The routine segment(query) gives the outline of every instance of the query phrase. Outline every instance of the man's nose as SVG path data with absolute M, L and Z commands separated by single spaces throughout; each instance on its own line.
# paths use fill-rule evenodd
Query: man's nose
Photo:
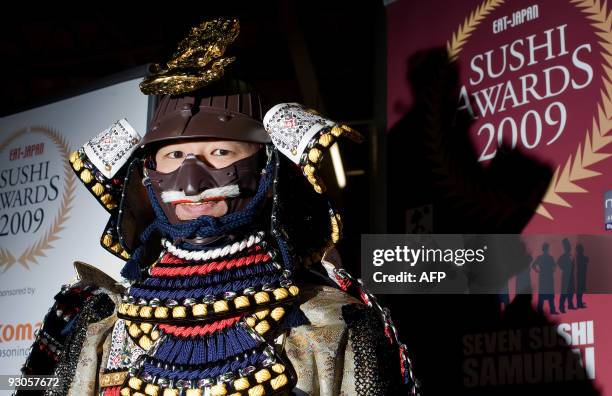
M 201 179 L 198 175 L 198 168 L 204 167 L 204 163 L 197 157 L 192 153 L 186 154 L 186 156 L 181 168 L 182 168 L 179 175 L 179 179 L 183 178 L 183 183 L 181 183 L 183 187 L 183 191 L 185 195 L 196 195 L 200 193 L 201 187 Z

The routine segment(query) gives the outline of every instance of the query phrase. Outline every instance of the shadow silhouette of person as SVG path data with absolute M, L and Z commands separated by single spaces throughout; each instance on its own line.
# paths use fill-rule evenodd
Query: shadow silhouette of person
M 574 270 L 575 264 L 573 259 L 571 256 L 571 246 L 569 240 L 565 237 L 562 241 L 563 249 L 563 253 L 559 258 L 557 263 L 561 271 L 561 293 L 559 301 L 559 308 L 560 312 L 565 313 L 566 311 L 566 302 L 568 309 L 576 309 L 573 302 L 573 298 L 575 291 L 575 281 Z
M 450 62 L 446 48 L 434 48 L 413 53 L 407 61 L 405 79 L 413 100 L 410 106 L 391 103 L 391 108 L 400 113 L 401 118 L 389 131 L 386 141 L 386 155 L 387 229 L 389 233 L 421 232 L 431 224 L 427 232 L 439 234 L 520 234 L 530 221 L 548 188 L 553 173 L 548 165 L 517 150 L 505 150 L 503 145 L 487 166 L 483 166 L 473 143 L 471 126 L 475 122 L 466 111 L 457 111 L 459 93 L 461 86 L 458 62 Z M 465 363 L 470 358 L 463 349 L 465 337 L 474 334 L 505 334 L 510 329 L 547 328 L 556 324 L 549 318 L 533 309 L 531 293 L 518 295 L 503 310 L 498 293 L 492 294 L 446 294 L 380 295 L 392 313 L 403 340 L 410 346 L 416 374 L 422 385 L 423 395 L 491 395 L 542 394 L 591 396 L 599 394 L 592 381 L 573 381 L 515 384 L 505 387 L 470 387 L 466 385 Z M 500 268 L 497 275 L 508 279 L 524 270 L 531 260 L 526 258 Z M 571 364 L 578 368 L 577 358 L 554 332 L 553 338 Z M 556 261 L 549 255 L 543 259 L 550 268 L 549 304 L 554 310 L 552 273 Z M 522 348 L 526 357 L 543 354 L 541 349 L 531 350 L 528 345 Z M 489 375 L 478 375 L 492 367 L 480 365 L 476 376 L 480 379 Z M 429 213 L 412 217 L 413 211 L 428 207 Z M 468 273 L 470 281 L 479 277 L 478 267 Z M 514 367 L 527 370 L 531 368 L 522 361 Z M 482 357 L 501 356 L 501 352 L 496 350 Z M 585 378 L 584 370 L 579 370 L 574 378 Z
M 541 314 L 543 311 L 544 302 L 548 301 L 550 314 L 555 314 L 557 313 L 554 302 L 554 278 L 555 264 L 554 259 L 549 252 L 549 243 L 543 243 L 542 248 L 542 254 L 536 258 L 532 266 L 535 272 L 539 274 L 538 283 L 538 300 L 537 309 Z
M 582 244 L 578 244 L 576 247 L 576 256 L 575 260 L 576 266 L 576 286 L 577 308 L 586 308 L 586 305 L 583 300 L 583 296 L 586 290 L 586 280 L 588 267 L 589 257 L 584 255 L 584 248 Z
M 532 292 L 531 280 L 531 276 L 530 271 L 533 258 L 530 254 L 527 258 L 528 263 L 528 267 L 523 270 L 516 276 L 515 285 L 515 292 L 517 296 L 523 294 L 531 296 Z

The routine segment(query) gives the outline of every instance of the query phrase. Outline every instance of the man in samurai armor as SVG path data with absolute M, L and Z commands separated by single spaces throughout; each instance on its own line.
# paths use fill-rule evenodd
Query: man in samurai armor
M 333 246 L 340 237 L 340 219 L 325 195 L 317 170 L 326 149 L 342 136 L 358 140 L 360 135 L 348 127 L 332 122 L 297 104 L 277 104 L 263 116 L 260 98 L 247 84 L 224 75 L 224 69 L 235 59 L 223 56 L 226 48 L 238 35 L 239 25 L 236 19 L 214 19 L 192 29 L 168 64 L 152 67 L 152 74 L 141 83 L 141 91 L 159 98 L 155 113 L 143 139 L 123 118 L 72 154 L 70 164 L 90 192 L 112 215 L 100 241 L 104 248 L 127 262 L 121 273 L 126 280 L 120 284 L 93 266 L 76 262 L 77 282 L 63 287 L 44 321 L 23 370 L 23 375 L 57 375 L 58 385 L 41 392 L 50 395 L 251 396 L 274 395 L 394 395 L 418 393 L 405 346 L 400 343 L 389 316 L 354 278 L 336 264 L 339 260 Z

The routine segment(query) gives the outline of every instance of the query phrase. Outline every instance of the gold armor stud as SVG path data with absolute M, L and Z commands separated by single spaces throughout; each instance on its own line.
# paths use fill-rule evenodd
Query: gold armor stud
M 70 153 L 69 160 L 70 163 L 74 163 L 76 160 L 80 158 L 80 155 L 78 151 L 74 151 Z
M 261 335 L 265 334 L 270 328 L 270 327 L 269 323 L 265 320 L 261 320 L 255 327 L 255 331 Z
M 215 301 L 213 304 L 213 309 L 215 313 L 225 312 L 229 310 L 229 307 L 227 301 L 223 300 L 218 300 L 220 301 Z
M 244 296 L 240 296 L 236 298 L 235 297 L 234 302 L 236 309 L 247 307 L 250 305 L 248 297 Z
M 308 153 L 308 159 L 312 162 L 316 164 L 317 163 L 322 159 L 323 154 L 321 150 L 317 148 L 312 148 Z
M 210 392 L 211 396 L 223 396 L 227 394 L 227 390 L 225 384 L 226 383 L 219 383 L 211 387 Z
M 131 377 L 128 382 L 129 387 L 135 390 L 140 390 L 140 388 L 142 385 L 142 380 L 141 380 L 137 377 Z
M 268 381 L 271 377 L 271 376 L 270 372 L 266 369 L 263 369 L 255 373 L 255 378 L 258 383 L 262 383 Z
M 113 241 L 112 236 L 108 234 L 105 234 L 102 238 L 102 242 L 105 247 L 110 247 Z
M 166 307 L 156 307 L 155 312 L 154 314 L 155 318 L 164 319 L 168 317 L 168 313 L 169 309 Z
M 139 339 L 138 343 L 140 347 L 146 351 L 148 351 L 152 345 L 152 341 L 148 336 L 144 335 Z
M 239 391 L 247 389 L 250 385 L 248 380 L 246 377 L 242 377 L 235 380 L 233 384 L 235 389 Z
M 96 183 L 92 188 L 92 190 L 96 196 L 100 196 L 104 191 L 104 186 L 100 183 Z
M 103 204 L 107 204 L 111 202 L 112 200 L 112 196 L 108 193 L 101 196 L 100 199 Z
M 270 381 L 270 383 L 271 387 L 275 390 L 287 384 L 288 380 L 285 374 L 281 374 L 275 378 Z
M 269 309 L 263 309 L 255 312 L 255 315 L 257 319 L 261 320 L 268 316 L 269 312 L 270 312 Z
M 249 389 L 248 392 L 248 396 L 261 396 L 265 394 L 265 388 L 260 384 L 254 387 Z
M 85 183 L 89 183 L 93 180 L 93 176 L 89 170 L 88 169 L 84 169 L 81 173 L 80 176 L 81 180 Z
M 153 308 L 149 306 L 142 306 L 139 313 L 140 317 L 145 318 L 151 318 L 153 310 Z M 144 330 L 141 324 L 141 328 L 144 332 Z M 151 326 L 150 323 L 149 326 Z
M 206 304 L 195 304 L 192 308 L 192 312 L 193 316 L 197 317 L 206 316 L 207 314 L 207 308 Z
M 285 313 L 285 309 L 282 307 L 277 307 L 273 309 L 270 315 L 274 320 L 278 322 L 284 315 Z
M 173 318 L 185 318 L 186 316 L 186 308 L 183 306 L 177 306 L 172 309 L 172 314 Z
M 288 297 L 289 293 L 287 290 L 287 289 L 281 287 L 274 290 L 273 293 L 276 300 L 282 300 Z
M 262 304 L 270 301 L 270 298 L 268 293 L 264 291 L 260 291 L 254 295 L 254 298 L 257 304 Z
M 147 395 L 152 396 L 157 396 L 159 392 L 159 387 L 156 385 L 148 383 L 145 387 L 144 393 Z

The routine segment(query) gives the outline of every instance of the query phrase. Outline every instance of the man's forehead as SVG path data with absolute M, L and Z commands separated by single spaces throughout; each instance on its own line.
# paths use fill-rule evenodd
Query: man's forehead
M 227 144 L 239 146 L 247 146 L 256 145 L 256 143 L 249 142 L 236 140 L 227 139 L 211 138 L 201 138 L 199 139 L 177 140 L 172 140 L 165 143 L 158 147 L 158 150 L 171 147 L 193 147 L 199 145 L 205 147 L 209 145 L 220 144 Z

